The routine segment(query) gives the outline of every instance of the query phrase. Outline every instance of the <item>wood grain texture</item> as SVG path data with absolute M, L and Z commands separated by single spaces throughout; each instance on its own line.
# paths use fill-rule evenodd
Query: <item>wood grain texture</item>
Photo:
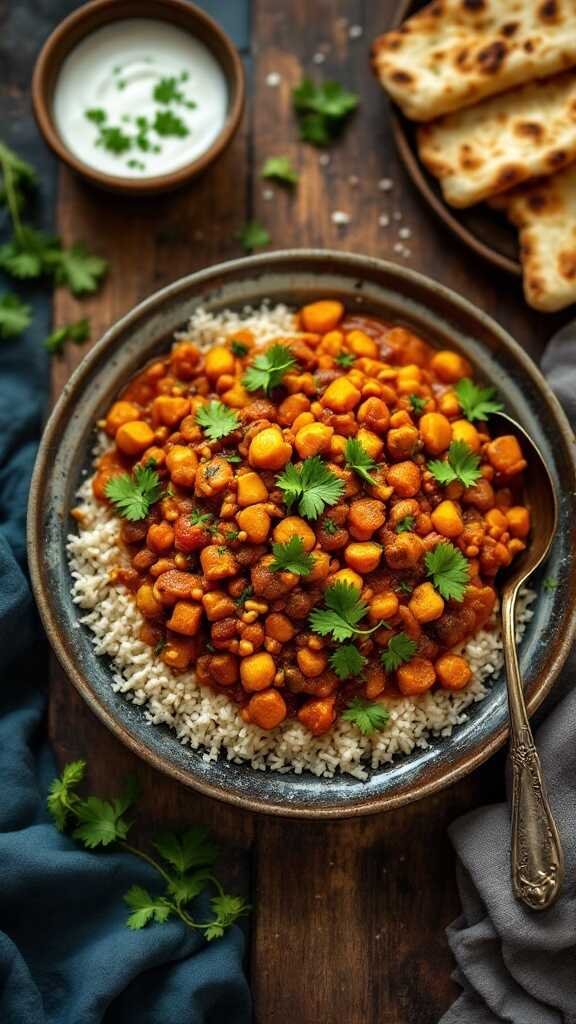
M 253 214 L 268 227 L 275 247 L 330 246 L 393 259 L 422 271 L 462 293 L 503 324 L 536 357 L 554 324 L 524 306 L 518 282 L 497 276 L 463 248 L 432 217 L 403 174 L 393 149 L 386 100 L 369 68 L 369 41 L 385 28 L 394 0 L 378 5 L 356 0 L 292 0 L 254 0 L 252 24 L 253 83 L 242 135 L 212 171 L 177 195 L 134 203 L 93 191 L 61 171 L 58 227 L 68 242 L 81 238 L 110 259 L 112 271 L 101 293 L 81 304 L 62 291 L 56 301 L 57 324 L 88 314 L 92 317 L 94 338 L 139 299 L 187 272 L 240 253 L 233 233 Z M 387 815 L 354 821 L 307 823 L 253 817 L 193 794 L 139 762 L 93 717 L 59 671 L 54 674 L 49 728 L 61 760 L 82 756 L 89 760 L 91 782 L 110 792 L 128 769 L 136 772 L 144 788 L 143 811 L 155 823 L 207 822 L 230 847 L 227 868 L 233 874 L 251 861 L 254 905 L 250 967 L 257 1024 L 433 1024 L 457 994 L 444 928 L 458 914 L 453 855 L 446 834 L 447 825 L 462 812 L 503 796 L 502 754 L 447 792 Z M 318 150 L 299 144 L 289 94 L 304 72 L 338 79 L 361 94 L 362 106 L 325 165 Z M 293 193 L 261 181 L 259 171 L 266 156 L 290 154 L 301 173 L 301 186 Z M 54 362 L 53 391 L 57 394 L 84 351 L 70 346 L 62 360 Z M 396 253 L 399 227 L 411 229 L 409 260 Z M 351 215 L 349 225 L 338 228 L 330 217 L 336 209 Z M 270 71 L 281 74 L 281 84 L 274 89 L 265 82 Z M 377 184 L 384 177 L 394 180 L 393 190 L 384 193 Z M 363 27 L 360 39 L 350 39 L 350 25 Z M 382 213 L 390 216 L 388 228 L 378 224 Z

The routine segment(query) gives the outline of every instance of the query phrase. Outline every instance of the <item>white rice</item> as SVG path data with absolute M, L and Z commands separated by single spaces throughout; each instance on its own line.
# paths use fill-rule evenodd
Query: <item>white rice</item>
M 340 719 L 329 733 L 315 739 L 297 720 L 288 720 L 271 733 L 244 722 L 236 706 L 227 697 L 197 683 L 193 670 L 176 675 L 138 638 L 143 619 L 131 595 L 110 582 L 110 569 L 128 564 L 128 557 L 120 542 L 118 520 L 110 510 L 92 497 L 91 479 L 86 480 L 79 491 L 82 519 L 78 532 L 67 539 L 74 602 L 86 612 L 78 621 L 89 628 L 96 655 L 110 657 L 113 668 L 112 689 L 142 707 L 150 725 L 167 724 L 183 744 L 200 753 L 204 761 L 211 762 L 222 756 L 235 763 L 249 762 L 254 769 L 301 773 L 307 770 L 318 776 L 332 777 L 339 771 L 364 780 L 370 771 L 400 755 L 428 746 L 430 737 L 449 737 L 455 727 L 467 719 L 466 709 L 486 696 L 490 681 L 503 667 L 502 636 L 495 622 L 479 632 L 462 648 L 474 675 L 465 690 L 454 693 L 439 689 L 414 698 L 384 698 L 391 714 L 386 728 L 370 737 L 363 736 L 353 724 Z M 284 332 L 294 333 L 294 317 L 286 305 L 214 315 L 199 309 L 181 337 L 193 336 L 195 342 L 206 348 L 241 329 L 250 329 L 260 345 Z M 525 589 L 518 600 L 517 636 L 520 640 L 532 615 L 530 606 L 537 594 Z M 98 454 L 110 441 L 101 435 L 98 442 Z

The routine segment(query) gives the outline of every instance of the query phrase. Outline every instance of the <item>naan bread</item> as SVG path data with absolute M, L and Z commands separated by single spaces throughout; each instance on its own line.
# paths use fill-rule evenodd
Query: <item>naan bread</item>
M 382 84 L 408 117 L 418 121 L 426 121 L 531 80 L 546 77 L 576 65 L 576 0 L 435 0 L 405 22 L 398 31 L 392 31 L 378 38 L 373 47 L 373 64 Z
M 544 81 L 534 82 L 466 109 L 447 115 L 418 129 L 418 145 L 420 157 L 429 171 L 439 179 L 446 202 L 456 207 L 467 207 L 531 178 L 549 175 L 563 168 L 576 159 L 576 70 Z
M 526 185 L 497 197 L 490 205 L 502 210 L 518 228 L 526 300 L 533 308 L 547 312 L 557 311 L 576 302 L 576 164 L 555 175 Z

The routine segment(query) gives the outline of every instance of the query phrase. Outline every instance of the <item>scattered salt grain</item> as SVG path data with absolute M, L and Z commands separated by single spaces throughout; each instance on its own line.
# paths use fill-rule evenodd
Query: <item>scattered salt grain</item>
M 406 226 L 399 228 L 398 237 L 404 240 L 406 240 L 410 238 L 412 234 L 411 229 Z
M 277 72 L 270 72 L 266 77 L 266 84 L 270 87 L 276 87 L 280 84 L 281 80 L 281 75 Z
M 393 250 L 395 253 L 402 254 L 404 250 L 404 245 L 400 242 L 394 243 Z
M 363 30 L 362 26 L 358 25 L 352 25 L 349 29 L 348 34 L 350 39 L 356 39 L 360 38 L 363 34 Z
M 327 166 L 330 164 L 331 158 L 329 154 L 321 154 L 319 157 L 319 164 L 322 166 Z
M 312 59 L 315 64 L 321 64 L 325 62 L 326 58 L 325 54 L 321 52 L 318 52 L 314 54 Z
M 378 217 L 378 222 L 381 227 L 388 227 L 390 223 L 390 219 L 389 215 L 385 214 L 383 214 Z
M 332 212 L 331 217 L 332 222 L 337 225 L 345 225 L 349 224 L 350 220 L 350 215 L 344 211 L 336 210 Z
M 273 190 L 269 189 L 264 189 L 262 192 L 262 197 L 265 201 L 269 201 L 273 199 L 274 195 L 274 194 Z
M 378 183 L 378 188 L 382 191 L 390 191 L 393 187 L 394 184 L 391 178 L 381 178 Z
M 348 184 L 349 182 L 350 187 L 354 188 L 358 186 L 359 184 L 359 180 L 358 176 L 354 175 L 350 175 L 348 179 Z
M 393 212 L 393 218 L 395 221 L 399 221 L 403 219 L 403 215 L 401 211 L 397 210 Z

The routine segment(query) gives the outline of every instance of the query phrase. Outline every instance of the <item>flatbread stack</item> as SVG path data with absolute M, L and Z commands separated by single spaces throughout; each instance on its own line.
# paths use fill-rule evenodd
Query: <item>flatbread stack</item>
M 485 200 L 505 213 L 519 229 L 526 299 L 535 309 L 554 311 L 576 302 L 576 0 L 434 0 L 396 30 L 375 40 L 372 62 L 382 83 L 407 117 L 420 122 L 417 133 L 419 155 L 426 168 L 438 179 L 446 202 L 461 209 Z

